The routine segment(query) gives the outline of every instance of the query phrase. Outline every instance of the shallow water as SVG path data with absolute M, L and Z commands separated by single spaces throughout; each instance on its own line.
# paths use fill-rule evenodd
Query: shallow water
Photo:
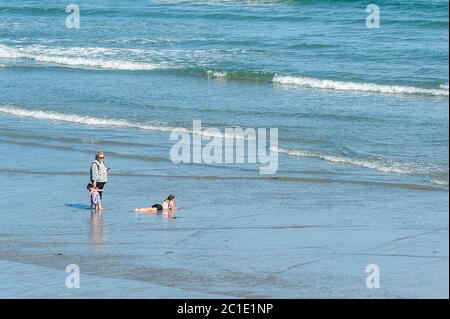
M 379 1 L 382 12 L 381 29 L 365 28 L 365 2 L 356 1 L 136 1 L 131 4 L 120 1 L 80 1 L 81 29 L 66 29 L 64 1 L 0 1 L 0 258 L 0 297 L 240 297 L 359 297 L 448 297 L 448 1 Z M 174 143 L 169 137 L 173 127 L 192 129 L 192 120 L 200 120 L 205 127 L 269 127 L 279 129 L 279 167 L 276 175 L 259 175 L 259 164 L 172 164 L 169 154 Z M 100 216 L 90 214 L 85 186 L 94 152 L 104 150 L 113 169 L 105 195 L 105 212 Z M 164 215 L 138 215 L 132 209 L 160 201 L 170 193 L 176 194 L 179 210 L 174 218 Z M 65 289 L 65 267 L 71 263 L 79 264 L 83 278 L 81 290 Z M 366 289 L 366 265 L 378 264 L 381 272 L 381 289 Z M 41 279 L 46 277 L 51 284 L 43 287 Z M 27 284 L 21 278 L 27 272 Z

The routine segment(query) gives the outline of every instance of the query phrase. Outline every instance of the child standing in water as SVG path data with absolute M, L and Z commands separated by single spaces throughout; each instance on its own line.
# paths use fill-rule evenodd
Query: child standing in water
M 175 197 L 174 195 L 170 195 L 161 203 L 163 204 L 155 204 L 150 207 L 146 208 L 136 208 L 135 210 L 136 212 L 149 213 L 156 213 L 166 211 L 172 212 L 176 209 L 175 204 Z
M 95 208 L 95 212 L 100 212 L 101 208 L 102 210 L 101 203 L 101 197 L 99 192 L 97 188 L 92 185 L 94 184 L 90 183 L 87 186 L 87 188 L 89 192 L 91 203 L 91 209 L 94 210 Z

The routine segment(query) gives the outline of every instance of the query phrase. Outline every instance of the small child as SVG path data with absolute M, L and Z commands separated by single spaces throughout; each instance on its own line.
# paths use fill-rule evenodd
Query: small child
M 95 212 L 99 212 L 102 208 L 101 205 L 101 201 L 100 194 L 97 188 L 92 185 L 94 184 L 90 183 L 87 186 L 88 191 L 89 191 L 91 203 L 91 209 L 95 209 Z
M 136 212 L 149 213 L 156 213 L 166 211 L 172 212 L 176 209 L 175 204 L 175 197 L 174 195 L 170 195 L 161 203 L 163 204 L 155 204 L 150 207 L 146 208 L 136 208 L 135 210 Z

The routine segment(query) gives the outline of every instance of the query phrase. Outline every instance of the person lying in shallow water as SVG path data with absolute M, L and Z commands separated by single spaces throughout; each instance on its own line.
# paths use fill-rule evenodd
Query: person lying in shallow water
M 136 207 L 135 212 L 148 213 L 157 213 L 165 211 L 173 212 L 176 209 L 175 204 L 175 197 L 174 195 L 170 195 L 161 203 L 163 204 L 155 204 L 150 207 L 146 208 L 137 208 Z

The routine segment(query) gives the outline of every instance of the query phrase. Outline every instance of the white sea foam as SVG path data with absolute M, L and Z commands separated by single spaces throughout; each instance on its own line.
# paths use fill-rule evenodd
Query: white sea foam
M 418 172 L 412 168 L 405 167 L 398 163 L 392 162 L 385 160 L 378 160 L 358 159 L 335 155 L 324 154 L 319 152 L 306 151 L 298 150 L 292 150 L 280 148 L 276 148 L 272 147 L 271 150 L 282 154 L 286 154 L 291 156 L 316 158 L 330 162 L 335 163 L 341 164 L 345 164 L 362 167 L 375 170 L 382 172 L 401 174 L 413 174 Z
M 160 66 L 156 64 L 115 60 L 93 59 L 70 57 L 44 56 L 32 56 L 28 57 L 39 62 L 51 63 L 69 66 L 81 66 L 88 67 L 105 69 L 122 70 L 130 70 L 134 71 L 143 70 L 154 70 L 160 68 Z
M 172 128 L 163 126 L 131 122 L 123 119 L 105 119 L 87 116 L 84 116 L 72 114 L 67 114 L 43 111 L 31 110 L 19 108 L 0 106 L 0 113 L 16 116 L 33 118 L 41 120 L 54 121 L 66 122 L 97 126 L 109 126 L 122 127 L 137 128 L 146 130 L 163 131 L 171 131 Z
M 52 112 L 26 109 L 7 106 L 0 106 L 0 113 L 21 117 L 27 117 L 40 120 L 64 122 L 76 123 L 85 125 L 113 127 L 132 128 L 153 131 L 168 132 L 172 132 L 178 128 L 156 124 L 134 122 L 123 119 L 115 119 L 101 118 L 72 114 L 67 114 Z M 254 136 L 240 135 L 242 134 L 228 134 L 219 132 L 215 133 L 210 131 L 200 130 L 202 131 L 194 131 L 189 129 L 185 129 L 189 133 L 211 138 L 214 137 L 230 139 L 236 139 L 251 140 L 255 138 Z
M 449 96 L 449 91 L 448 87 L 441 87 L 438 89 L 430 89 L 407 86 L 385 85 L 370 83 L 363 83 L 328 80 L 323 80 L 305 77 L 300 77 L 276 75 L 273 79 L 273 82 L 278 84 L 291 85 L 309 88 L 334 90 L 339 91 L 350 91 L 369 92 L 391 94 L 419 94 L 435 96 Z
M 431 182 L 437 185 L 442 186 L 449 186 L 449 182 L 448 180 L 432 179 Z
M 10 47 L 2 45 L 0 45 L 0 58 L 14 59 L 23 57 L 23 54 L 22 54 L 16 50 Z
M 207 73 L 209 77 L 216 78 L 225 78 L 227 76 L 227 72 L 223 72 L 215 71 L 208 70 Z
M 167 67 L 162 64 L 143 62 L 136 62 L 117 59 L 94 58 L 83 56 L 69 55 L 71 56 L 62 55 L 64 50 L 55 50 L 54 48 L 45 50 L 40 47 L 27 48 L 26 50 L 21 48 L 14 48 L 2 45 L 0 45 L 0 58 L 13 59 L 26 59 L 39 62 L 62 65 L 69 67 L 80 67 L 106 69 L 121 70 L 129 70 L 133 71 L 144 70 L 153 70 Z M 88 53 L 90 56 L 95 55 L 90 53 L 98 53 L 102 51 L 102 48 L 97 48 L 94 51 L 87 48 L 84 53 Z M 69 48 L 64 52 L 73 54 L 75 52 Z

